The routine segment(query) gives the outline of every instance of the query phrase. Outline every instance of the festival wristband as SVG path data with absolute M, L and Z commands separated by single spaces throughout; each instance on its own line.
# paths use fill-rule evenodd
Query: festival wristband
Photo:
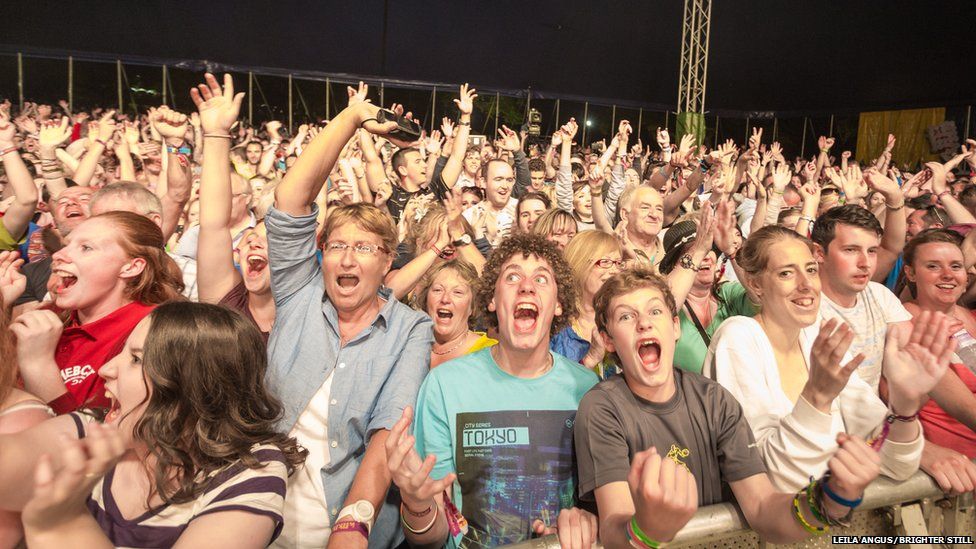
M 828 471 L 821 480 L 821 486 L 824 493 L 826 495 L 832 500 L 838 504 L 852 509 L 857 507 L 863 502 L 863 495 L 855 500 L 845 499 L 834 492 L 829 486 L 830 472 Z
M 193 152 L 188 146 L 184 145 L 180 147 L 174 147 L 166 144 L 166 151 L 171 154 L 176 154 L 189 155 Z
M 331 530 L 333 534 L 336 533 L 351 531 L 359 532 L 365 538 L 368 540 L 369 534 L 367 527 L 364 523 L 350 520 L 345 520 L 334 524 Z
M 628 525 L 628 536 L 631 542 L 641 547 L 641 549 L 659 549 L 663 544 L 652 539 L 643 532 L 637 523 L 636 516 L 634 515 Z

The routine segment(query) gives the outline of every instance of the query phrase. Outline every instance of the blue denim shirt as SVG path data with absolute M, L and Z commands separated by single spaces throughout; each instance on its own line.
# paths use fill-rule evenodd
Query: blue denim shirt
M 374 322 L 341 348 L 337 311 L 325 294 L 321 267 L 316 257 L 316 207 L 310 215 L 293 217 L 271 207 L 266 217 L 271 285 L 277 311 L 269 343 L 269 386 L 283 402 L 285 413 L 279 427 L 282 432 L 289 432 L 329 374 L 333 374 L 328 422 L 330 462 L 321 471 L 326 498 L 332 522 L 342 508 L 361 462 L 371 434 L 378 429 L 390 429 L 400 417 L 404 408 L 415 403 L 421 385 L 429 369 L 430 351 L 433 342 L 432 321 L 425 314 L 413 310 L 391 297 L 389 289 L 381 289 L 380 294 L 386 301 Z M 388 499 L 370 534 L 370 547 L 393 547 L 402 540 L 397 507 Z

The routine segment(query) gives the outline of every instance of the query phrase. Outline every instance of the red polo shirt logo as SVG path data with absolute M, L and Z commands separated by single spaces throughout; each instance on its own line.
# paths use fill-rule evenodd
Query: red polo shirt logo
M 136 325 L 156 306 L 133 302 L 118 309 L 98 320 L 79 326 L 77 316 L 73 314 L 70 323 L 64 330 L 55 351 L 55 359 L 68 392 L 49 404 L 60 415 L 83 407 L 90 408 L 108 408 L 111 404 L 104 394 L 104 381 L 97 374 L 102 366 L 121 352 L 128 337 Z

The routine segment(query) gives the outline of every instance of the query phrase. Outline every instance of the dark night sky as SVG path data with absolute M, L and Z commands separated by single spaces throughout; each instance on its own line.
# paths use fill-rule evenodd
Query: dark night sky
M 232 2 L 220 1 L 168 1 L 6 2 L 0 26 L 0 44 L 171 58 L 204 59 L 232 64 L 322 71 L 450 83 L 470 81 L 480 88 L 533 89 L 560 95 L 674 106 L 676 102 L 683 0 L 598 2 L 539 0 L 472 2 L 456 0 L 388 1 L 388 30 L 385 50 L 383 46 L 384 1 L 380 0 L 300 2 Z M 719 110 L 816 112 L 968 104 L 976 100 L 976 75 L 972 33 L 976 4 L 971 1 L 910 1 L 714 0 L 706 107 Z

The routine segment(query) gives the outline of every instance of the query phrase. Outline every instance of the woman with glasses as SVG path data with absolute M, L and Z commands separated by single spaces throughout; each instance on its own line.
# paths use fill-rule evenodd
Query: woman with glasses
M 571 268 L 577 289 L 578 301 L 576 305 L 578 312 L 576 319 L 552 338 L 550 345 L 550 349 L 592 370 L 603 379 L 615 373 L 615 369 L 606 367 L 604 363 L 605 349 L 602 340 L 597 331 L 593 298 L 605 281 L 620 270 L 623 265 L 622 252 L 619 242 L 615 236 L 598 230 L 587 230 L 576 234 L 565 248 L 564 256 Z
M 277 312 L 269 344 L 269 385 L 284 403 L 285 414 L 279 424 L 310 451 L 305 468 L 290 478 L 284 512 L 284 529 L 275 546 L 292 548 L 358 544 L 393 548 L 402 540 L 397 507 L 386 502 L 389 486 L 384 445 L 391 429 L 407 406 L 415 404 L 421 383 L 428 372 L 433 339 L 431 319 L 399 302 L 383 284 L 398 244 L 397 231 L 388 213 L 373 205 L 361 203 L 331 208 L 317 239 L 317 198 L 341 151 L 360 127 L 380 136 L 397 129 L 397 122 L 377 122 L 378 106 L 354 100 L 312 139 L 276 189 L 276 202 L 266 215 L 272 292 Z M 397 146 L 405 147 L 409 144 L 386 135 Z M 317 261 L 317 250 L 322 249 L 322 262 Z M 217 84 L 208 76 L 212 89 Z

